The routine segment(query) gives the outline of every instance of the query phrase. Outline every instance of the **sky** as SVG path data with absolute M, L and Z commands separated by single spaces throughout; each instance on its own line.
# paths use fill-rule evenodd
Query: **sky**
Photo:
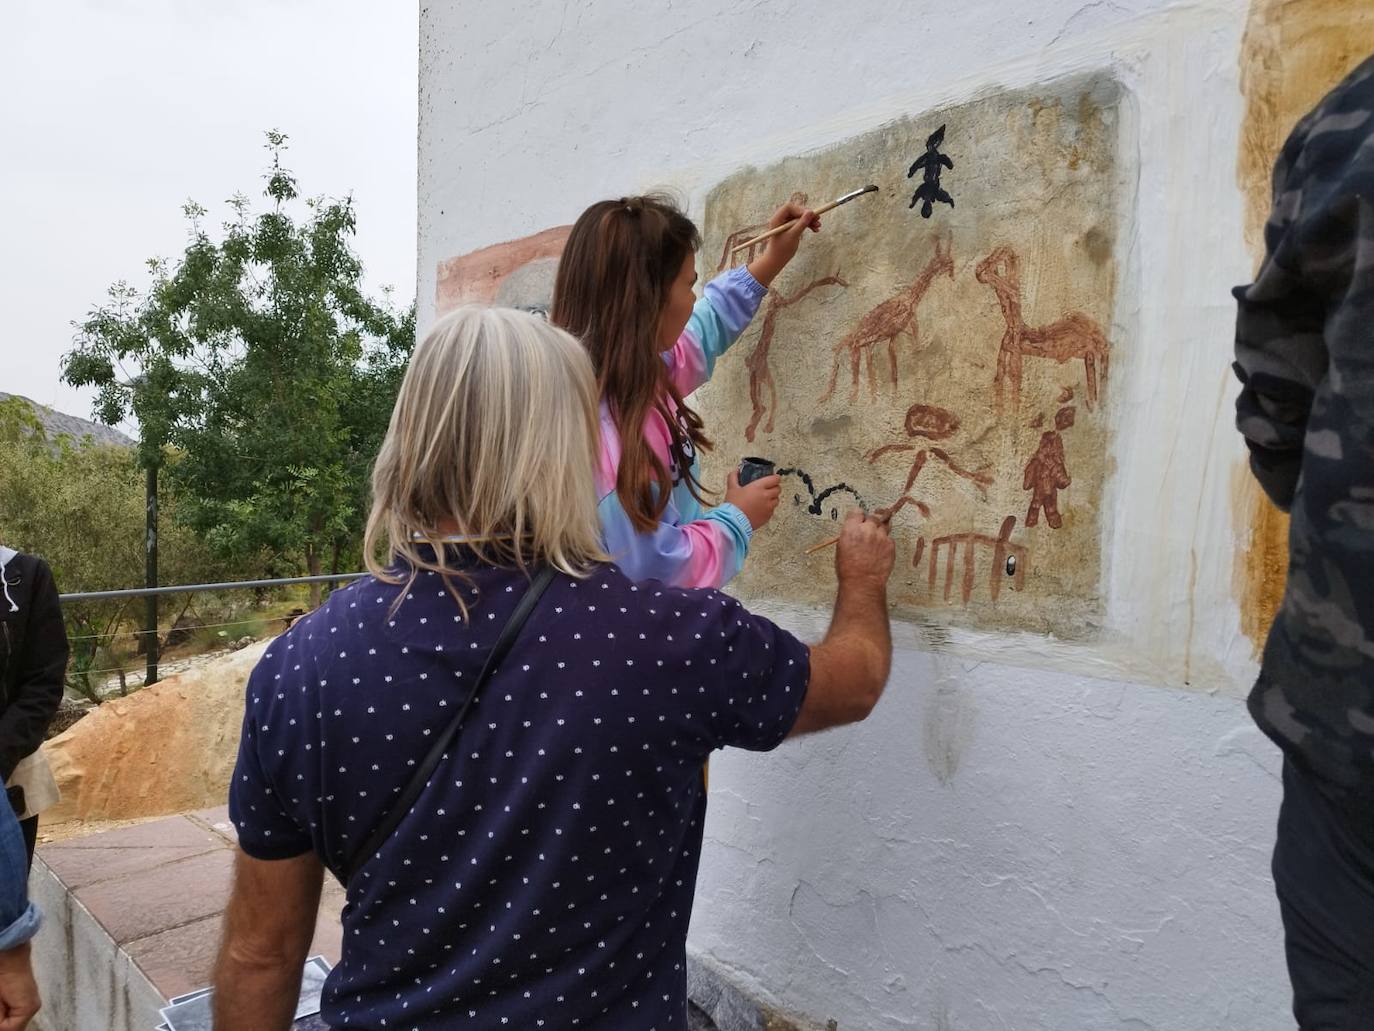
M 192 198 L 210 210 L 203 224 L 214 228 L 228 217 L 224 201 L 238 191 L 259 200 L 269 159 L 263 133 L 275 127 L 291 136 L 284 164 L 297 175 L 302 195 L 354 196 L 358 217 L 356 244 L 370 289 L 393 285 L 397 304 L 408 304 L 415 291 L 418 3 L 413 0 L 234 0 L 224 4 L 163 0 L 5 0 L 0 18 L 0 335 L 0 391 L 20 394 L 74 415 L 90 417 L 92 392 L 61 382 L 61 357 L 72 348 L 73 325 L 100 303 L 115 280 L 146 285 L 148 257 L 177 257 L 188 240 L 182 205 Z

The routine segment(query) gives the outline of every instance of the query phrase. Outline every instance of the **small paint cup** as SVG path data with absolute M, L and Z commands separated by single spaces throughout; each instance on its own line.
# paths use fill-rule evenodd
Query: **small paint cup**
M 768 459 L 757 457 L 744 457 L 740 464 L 738 474 L 738 481 L 741 486 L 746 485 L 755 480 L 775 474 L 775 463 Z

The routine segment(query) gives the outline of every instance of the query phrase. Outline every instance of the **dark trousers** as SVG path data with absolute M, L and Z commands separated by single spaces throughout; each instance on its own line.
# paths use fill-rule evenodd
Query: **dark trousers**
M 1285 930 L 1286 957 L 1294 995 L 1293 1010 L 1301 1031 L 1369 1031 L 1374 1028 L 1374 818 L 1333 801 L 1314 778 L 1285 760 L 1283 777 L 1284 791 L 1273 863 L 1273 873 Z

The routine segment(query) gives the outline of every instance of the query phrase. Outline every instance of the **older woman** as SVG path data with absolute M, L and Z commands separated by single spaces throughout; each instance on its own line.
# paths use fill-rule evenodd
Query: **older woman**
M 856 513 L 845 523 L 836 561 L 840 585 L 832 627 L 824 641 L 810 647 L 721 593 L 630 582 L 601 553 L 593 473 L 597 442 L 597 392 L 587 354 L 574 338 L 531 315 L 500 309 L 463 309 L 439 321 L 415 351 L 376 465 L 367 546 L 371 576 L 341 591 L 273 644 L 249 680 L 240 752 L 229 799 L 241 846 L 217 980 L 217 1031 L 288 1028 L 325 869 L 347 883 L 342 959 L 326 985 L 322 1017 L 339 1028 L 682 1028 L 686 1026 L 685 951 L 706 803 L 700 767 L 717 747 L 770 750 L 788 736 L 864 718 L 880 696 L 891 660 L 885 592 L 894 552 L 885 527 Z

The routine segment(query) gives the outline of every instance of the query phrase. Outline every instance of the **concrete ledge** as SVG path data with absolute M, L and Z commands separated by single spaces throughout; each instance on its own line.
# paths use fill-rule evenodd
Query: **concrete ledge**
M 34 943 L 34 965 L 45 1006 L 34 1024 L 36 1031 L 148 1031 L 159 1023 L 158 1011 L 169 998 L 209 985 L 219 941 L 222 915 L 230 890 L 235 837 L 224 808 L 156 820 L 39 848 L 30 882 L 31 894 L 44 911 L 45 923 Z M 341 942 L 339 916 L 344 899 L 341 887 L 327 881 L 311 952 L 337 963 Z
M 44 912 L 44 925 L 34 942 L 33 963 L 44 1006 L 32 1025 L 35 1031 L 147 1031 L 159 1024 L 158 1010 L 166 1001 L 153 984 L 49 868 L 40 853 L 36 859 L 30 881 L 30 894 Z
M 691 1029 L 707 1031 L 836 1031 L 838 1025 L 834 1020 L 822 1024 L 785 1013 L 740 987 L 731 977 L 726 968 L 702 953 L 689 949 L 688 962 L 688 996 L 692 1011 Z
M 44 912 L 45 924 L 34 944 L 34 965 L 44 1003 L 34 1031 L 147 1031 L 159 1023 L 158 1011 L 169 998 L 209 985 L 219 941 L 222 915 L 229 894 L 235 837 L 224 808 L 156 820 L 40 847 L 30 881 L 30 892 Z M 836 1031 L 834 1022 L 824 1025 L 792 1016 L 741 988 L 722 965 L 695 952 L 688 959 L 688 990 L 694 1031 Z M 344 900 L 342 888 L 327 878 L 312 952 L 337 963 L 341 948 L 340 914 Z

